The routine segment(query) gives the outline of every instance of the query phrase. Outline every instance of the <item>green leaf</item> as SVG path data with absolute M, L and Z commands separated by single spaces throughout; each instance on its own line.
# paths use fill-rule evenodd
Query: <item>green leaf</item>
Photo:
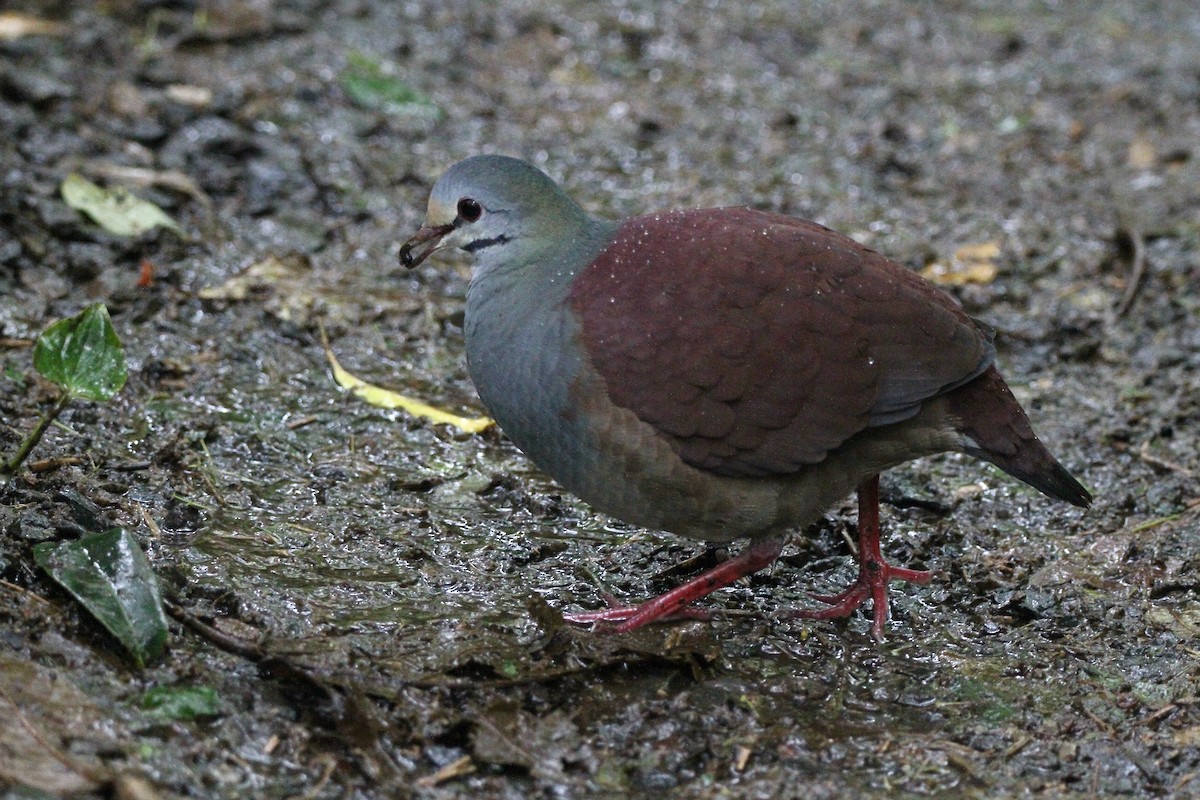
M 63 199 L 67 205 L 85 214 L 107 231 L 120 236 L 136 236 L 157 226 L 165 227 L 183 233 L 177 223 L 159 207 L 134 195 L 123 187 L 115 186 L 109 189 L 104 189 L 76 173 L 72 173 L 65 178 L 60 189 Z
M 91 534 L 74 541 L 58 543 L 48 542 L 34 546 L 35 560 L 50 576 L 76 598 L 125 648 L 140 668 L 161 654 L 167 640 L 167 624 L 157 579 L 145 555 L 133 537 L 123 529 L 115 528 L 102 533 Z
M 143 708 L 150 710 L 154 716 L 167 719 L 191 720 L 200 717 L 212 717 L 220 714 L 220 702 L 215 690 L 207 686 L 165 686 L 153 688 L 146 692 L 142 700 Z
M 439 108 L 428 98 L 392 75 L 387 74 L 377 62 L 360 53 L 353 53 L 349 56 L 347 66 L 342 75 L 342 85 L 350 100 L 361 107 L 395 115 L 412 114 L 437 118 L 442 114 Z
M 98 302 L 88 307 L 78 315 L 55 323 L 39 336 L 34 349 L 34 367 L 43 377 L 59 385 L 71 396 L 97 401 L 109 401 L 124 385 L 128 376 L 123 347 L 112 325 L 106 307 Z

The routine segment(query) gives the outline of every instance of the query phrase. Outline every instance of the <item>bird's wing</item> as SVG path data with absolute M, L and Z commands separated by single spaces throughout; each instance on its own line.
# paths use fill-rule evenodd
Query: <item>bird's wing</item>
M 673 212 L 634 218 L 623 223 L 609 246 L 577 275 L 569 300 L 580 321 L 583 348 L 616 405 L 627 408 L 669 440 L 686 463 L 725 475 L 752 476 L 790 473 L 819 460 L 867 427 L 895 423 L 915 415 L 923 402 L 979 375 L 993 359 L 990 328 L 974 323 L 948 296 L 909 270 L 850 239 L 814 223 L 742 208 Z

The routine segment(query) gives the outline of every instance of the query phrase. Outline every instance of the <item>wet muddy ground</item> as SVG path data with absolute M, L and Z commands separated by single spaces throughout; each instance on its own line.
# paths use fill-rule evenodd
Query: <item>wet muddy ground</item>
M 52 321 L 103 300 L 127 349 L 131 380 L 113 403 L 74 403 L 32 455 L 45 467 L 0 484 L 0 783 L 12 796 L 281 797 L 823 797 L 1200 796 L 1200 289 L 1200 10 L 1194 2 L 1051 4 L 374 2 L 370 1 L 110 2 L 12 2 L 3 10 L 47 25 L 0 37 L 0 455 L 10 454 L 55 396 L 33 373 L 29 343 Z M 677 584 L 682 561 L 720 557 L 693 543 L 604 519 L 558 489 L 496 432 L 468 435 L 362 404 L 333 385 L 317 331 L 322 323 L 347 370 L 461 412 L 482 412 L 465 372 L 461 333 L 465 262 L 430 262 L 411 274 L 396 266 L 397 244 L 419 226 L 429 185 L 452 160 L 490 150 L 536 160 L 592 212 L 614 217 L 671 206 L 748 204 L 820 220 L 916 268 L 970 278 L 949 291 L 998 329 L 1001 366 L 1047 442 L 1098 497 L 1088 512 L 1064 507 L 965 457 L 926 459 L 885 476 L 886 553 L 937 573 L 929 587 L 896 587 L 888 640 L 875 644 L 861 614 L 840 625 L 779 618 L 853 575 L 843 540 L 855 517 L 850 501 L 795 538 L 779 565 L 707 601 L 717 619 L 669 624 L 614 638 L 563 626 L 559 610 L 599 606 L 606 591 L 637 599 Z M 33 562 L 33 545 L 123 525 L 143 544 L 176 614 L 166 657 L 142 670 Z M 62 202 L 59 186 L 70 172 L 129 189 L 172 214 L 184 230 L 113 236 Z M 164 714 L 146 706 L 148 691 L 211 689 L 201 713 Z M 982 254 L 982 270 L 956 270 L 955 255 Z

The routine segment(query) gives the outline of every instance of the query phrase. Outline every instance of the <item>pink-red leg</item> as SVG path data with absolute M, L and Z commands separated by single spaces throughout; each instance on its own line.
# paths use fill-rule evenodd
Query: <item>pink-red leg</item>
M 577 623 L 617 623 L 608 628 L 617 633 L 627 632 L 656 621 L 677 616 L 707 616 L 702 610 L 688 608 L 691 603 L 746 576 L 761 570 L 775 561 L 783 550 L 783 538 L 753 540 L 738 556 L 711 569 L 664 594 L 636 606 L 620 606 L 597 611 L 563 615 L 567 621 Z
M 887 584 L 892 580 L 923 584 L 929 582 L 932 576 L 931 572 L 908 569 L 889 565 L 881 555 L 879 516 L 879 478 L 876 474 L 859 485 L 858 490 L 859 518 L 858 522 L 859 572 L 856 581 L 841 593 L 834 595 L 812 595 L 816 600 L 829 604 L 828 608 L 816 610 L 799 610 L 791 612 L 792 616 L 814 619 L 838 618 L 847 616 L 868 599 L 872 600 L 874 621 L 871 629 L 874 637 L 880 641 L 889 615 Z

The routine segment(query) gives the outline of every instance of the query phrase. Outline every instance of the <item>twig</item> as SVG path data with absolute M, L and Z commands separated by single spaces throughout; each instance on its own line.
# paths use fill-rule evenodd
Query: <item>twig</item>
M 416 785 L 422 788 L 432 788 L 443 782 L 472 773 L 477 770 L 469 755 L 465 755 L 443 767 L 434 773 L 421 778 L 416 781 Z
M 64 467 L 77 465 L 85 463 L 86 459 L 81 456 L 59 456 L 33 461 L 28 464 L 28 469 L 33 473 L 38 474 L 55 470 Z
M 176 170 L 155 170 L 99 161 L 89 161 L 80 166 L 83 172 L 110 180 L 146 187 L 162 187 L 189 196 L 200 203 L 207 211 L 211 211 L 213 203 L 210 197 L 197 185 L 195 181 L 184 173 Z
M 322 772 L 315 784 L 302 794 L 289 797 L 288 800 L 313 800 L 320 795 L 327 784 L 333 772 L 337 765 L 337 760 L 332 756 L 328 754 L 324 754 L 317 759 L 322 765 Z
M 205 623 L 182 607 L 168 600 L 165 605 L 168 614 L 186 627 L 223 650 L 242 657 L 255 663 L 262 663 L 268 656 L 261 647 L 225 633 Z
M 1160 708 L 1139 722 L 1138 724 L 1145 725 L 1149 725 L 1155 723 L 1168 716 L 1176 710 L 1186 706 L 1195 705 L 1200 702 L 1200 696 L 1189 696 L 1180 698 Z
M 1014 743 L 1003 752 L 1001 757 L 1006 760 L 1010 759 L 1019 753 L 1033 741 L 1032 737 L 1022 734 Z
M 1141 459 L 1152 466 L 1167 471 L 1175 472 L 1190 478 L 1195 475 L 1191 470 L 1179 463 L 1156 455 L 1150 452 L 1150 441 L 1144 442 L 1139 450 L 1138 454 Z
M 135 504 L 144 522 L 151 532 L 152 539 L 162 539 L 162 532 L 160 528 L 144 506 L 140 504 Z
M 1181 790 L 1200 775 L 1200 770 L 1194 771 L 1182 777 L 1174 786 L 1171 793 L 1181 797 Z
M 38 595 L 20 586 L 12 583 L 6 580 L 0 579 L 0 585 L 27 596 L 36 601 L 48 606 L 50 602 Z
M 1145 241 L 1143 234 L 1137 228 L 1123 229 L 1117 231 L 1117 240 L 1126 239 L 1131 250 L 1130 261 L 1130 274 L 1127 280 L 1125 291 L 1114 309 L 1114 318 L 1119 318 L 1125 315 L 1133 304 L 1143 282 L 1146 270 Z

